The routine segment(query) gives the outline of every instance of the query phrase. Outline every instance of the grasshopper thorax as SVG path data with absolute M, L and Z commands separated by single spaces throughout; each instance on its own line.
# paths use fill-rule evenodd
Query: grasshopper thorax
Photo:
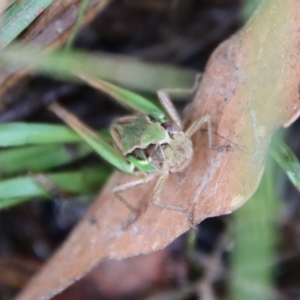
M 147 115 L 132 115 L 123 117 L 114 122 L 111 127 L 111 134 L 113 138 L 115 144 L 119 151 L 125 156 L 126 156 L 132 153 L 136 150 L 142 149 L 146 149 L 149 145 L 154 144 L 159 144 L 164 143 L 168 141 L 168 134 L 167 132 L 160 122 L 149 119 L 151 118 Z
M 130 162 L 134 164 L 137 169 L 148 172 L 158 171 L 161 172 L 181 172 L 190 162 L 193 155 L 193 149 L 191 140 L 175 123 L 171 122 L 162 123 L 151 119 L 148 115 L 134 115 L 121 118 L 112 124 L 111 133 L 115 144 L 118 149 Z
M 169 136 L 168 142 L 160 144 L 155 145 L 151 145 L 148 150 L 149 160 L 150 163 L 155 166 L 157 170 L 161 171 L 172 172 L 180 172 L 187 167 L 190 163 L 193 156 L 193 146 L 190 138 L 175 124 L 171 122 L 163 123 L 163 125 Z

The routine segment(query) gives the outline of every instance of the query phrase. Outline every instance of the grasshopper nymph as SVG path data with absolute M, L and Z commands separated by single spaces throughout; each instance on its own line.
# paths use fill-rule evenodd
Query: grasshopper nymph
M 158 91 L 157 95 L 162 106 L 167 114 L 147 100 L 138 95 L 125 90 L 103 81 L 87 75 L 79 76 L 93 86 L 109 94 L 123 104 L 137 111 L 137 114 L 123 117 L 115 121 L 111 126 L 110 130 L 113 141 L 117 151 L 112 148 L 107 149 L 108 145 L 103 145 L 105 148 L 102 153 L 99 148 L 94 147 L 98 153 L 112 164 L 124 172 L 134 174 L 146 174 L 146 177 L 115 187 L 113 191 L 118 199 L 126 205 L 131 210 L 135 212 L 135 217 L 138 216 L 138 210 L 132 207 L 121 195 L 121 193 L 136 186 L 144 184 L 158 178 L 151 197 L 151 203 L 159 207 L 176 211 L 183 212 L 187 215 L 189 221 L 189 225 L 193 227 L 191 214 L 186 208 L 165 203 L 160 202 L 160 195 L 164 185 L 170 174 L 183 171 L 190 163 L 193 157 L 193 145 L 191 139 L 194 133 L 198 131 L 203 124 L 207 122 L 208 144 L 210 148 L 212 145 L 212 129 L 210 115 L 205 115 L 195 121 L 184 131 L 182 127 L 182 122 L 167 93 L 162 90 Z M 74 127 L 74 118 L 58 104 L 54 103 L 49 108 L 73 128 L 78 133 L 93 147 L 97 138 L 101 144 L 105 143 L 94 136 L 97 135 L 76 119 L 76 125 Z M 139 98 L 129 103 L 123 96 L 127 93 Z M 111 158 L 112 153 L 115 158 Z M 105 152 L 109 152 L 110 156 Z M 119 161 L 116 163 L 117 157 Z

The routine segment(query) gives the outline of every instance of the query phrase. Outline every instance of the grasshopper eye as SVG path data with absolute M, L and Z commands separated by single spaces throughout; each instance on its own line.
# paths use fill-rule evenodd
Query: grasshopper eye
M 167 131 L 170 135 L 176 134 L 177 133 L 181 131 L 181 130 L 175 123 L 171 122 L 164 122 L 166 123 L 162 123 L 162 125 Z

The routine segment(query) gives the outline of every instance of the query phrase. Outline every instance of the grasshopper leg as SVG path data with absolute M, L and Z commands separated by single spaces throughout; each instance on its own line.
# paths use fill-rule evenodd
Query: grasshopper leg
M 207 128 L 208 144 L 209 148 L 212 148 L 212 138 L 213 134 L 212 129 L 212 124 L 210 115 L 207 114 L 194 121 L 186 131 L 186 135 L 191 138 L 200 128 L 203 124 L 207 123 Z
M 121 185 L 114 188 L 113 192 L 118 200 L 126 206 L 133 214 L 129 219 L 124 222 L 123 228 L 126 228 L 132 223 L 136 220 L 140 213 L 140 210 L 134 207 L 126 200 L 119 194 L 125 191 L 138 186 L 149 182 L 156 178 L 159 173 L 154 173 L 145 178 L 141 179 Z M 193 218 L 191 213 L 185 208 L 162 203 L 160 201 L 160 196 L 163 186 L 165 182 L 169 176 L 169 172 L 163 172 L 160 176 L 155 186 L 154 191 L 151 197 L 151 203 L 156 206 L 162 208 L 185 213 L 187 217 L 189 224 L 190 228 L 194 230 L 197 228 L 193 223 Z
M 159 90 L 157 93 L 157 95 L 159 99 L 161 104 L 168 114 L 171 120 L 180 128 L 181 128 L 181 120 L 168 94 L 165 90 Z
M 113 192 L 116 198 L 132 212 L 133 214 L 128 221 L 126 221 L 124 226 L 122 227 L 126 228 L 133 222 L 134 222 L 140 213 L 140 210 L 134 207 L 123 197 L 121 195 L 122 192 L 129 190 L 140 185 L 142 185 L 151 181 L 156 177 L 157 177 L 158 173 L 154 173 L 149 175 L 145 178 L 140 179 L 127 183 L 117 186 L 113 189 Z
M 151 203 L 154 205 L 162 208 L 171 210 L 185 213 L 187 217 L 189 225 L 191 229 L 196 230 L 196 226 L 193 223 L 193 217 L 191 212 L 190 212 L 185 208 L 180 206 L 176 206 L 162 203 L 160 201 L 160 195 L 164 185 L 169 176 L 169 172 L 165 172 L 160 175 L 160 176 L 157 182 L 152 196 Z
M 202 75 L 200 72 L 196 77 L 194 84 L 192 88 L 178 88 L 162 89 L 157 92 L 157 94 L 161 104 L 164 108 L 168 114 L 171 120 L 180 128 L 181 128 L 181 120 L 171 100 L 169 95 L 186 95 L 190 96 L 195 94 L 201 81 Z

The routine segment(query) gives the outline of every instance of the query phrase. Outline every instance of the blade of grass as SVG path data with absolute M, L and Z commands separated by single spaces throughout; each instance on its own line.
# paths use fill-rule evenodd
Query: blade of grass
M 14 123 L 0 124 L 0 147 L 17 146 L 22 145 L 47 143 L 78 142 L 82 139 L 72 130 L 66 126 L 59 125 L 41 124 L 27 123 L 18 122 Z
M 72 194 L 96 192 L 99 188 L 106 180 L 110 172 L 109 168 L 103 167 L 93 167 L 80 170 L 67 172 L 44 174 L 57 188 L 62 194 Z M 34 180 L 33 176 L 24 176 L 0 181 L 0 205 L 3 209 L 1 202 L 5 201 L 6 204 L 7 199 L 15 199 L 19 198 L 26 199 L 41 197 L 51 198 L 49 192 Z
M 78 32 L 83 21 L 84 14 L 87 8 L 90 1 L 88 0 L 82 0 L 76 23 L 66 43 L 65 50 L 68 51 L 72 46 L 74 42 L 76 36 Z
M 76 143 L 78 144 L 66 145 L 47 145 L 37 146 L 19 147 L 0 151 L 0 176 L 5 177 L 24 172 L 40 172 L 72 162 L 89 154 L 94 151 L 85 143 Z
M 103 140 L 97 133 L 88 127 L 81 121 L 58 104 L 54 103 L 50 105 L 49 109 L 65 122 L 85 140 L 102 158 L 111 164 L 118 169 L 125 173 L 133 174 L 133 166 L 129 164 L 120 153 L 110 145 Z
M 85 81 L 90 85 L 100 90 L 109 95 L 114 99 L 121 105 L 133 111 L 151 115 L 155 119 L 162 122 L 166 120 L 165 116 L 165 112 L 150 101 L 140 95 L 125 89 L 119 87 L 95 77 L 87 74 L 80 74 L 79 77 Z
M 16 122 L 12 122 L 14 123 L 0 124 L 0 147 L 5 147 L 30 145 L 38 145 L 46 143 L 71 143 L 82 142 L 82 138 L 78 134 L 68 127 L 63 125 L 44 124 L 32 123 Z M 101 130 L 100 133 L 105 141 L 110 141 L 110 137 L 107 132 L 107 130 Z
M 0 50 L 8 45 L 12 41 L 37 18 L 37 16 L 53 2 L 53 0 L 23 0 L 11 6 L 1 19 L 2 27 L 0 31 Z
M 157 64 L 141 62 L 137 59 L 121 56 L 111 55 L 102 53 L 97 55 L 85 52 L 77 51 L 54 51 L 50 53 L 45 53 L 35 47 L 21 45 L 14 43 L 0 52 L 1 61 L 14 65 L 17 63 L 23 64 L 36 71 L 56 77 L 64 78 L 75 79 L 76 74 L 89 74 L 99 78 L 116 82 L 133 89 L 150 92 L 154 92 L 162 88 L 189 88 L 193 85 L 195 77 L 197 73 L 195 71 L 165 64 Z
M 19 197 L 21 198 L 16 198 L 0 200 L 0 212 L 2 208 L 3 209 L 6 209 L 11 207 L 25 202 L 29 200 L 28 198 L 24 197 L 25 198 Z
M 281 138 L 275 137 L 272 142 L 270 150 L 270 153 L 272 157 L 279 165 L 285 172 L 288 177 L 293 185 L 299 190 L 300 190 L 300 164 L 298 159 L 291 149 L 288 146 Z
M 31 198 L 25 198 L 27 197 L 21 198 L 23 197 L 19 197 L 17 198 L 13 198 L 0 200 L 0 212 L 2 208 L 3 209 L 7 209 L 14 206 L 18 205 L 31 200 Z M 90 194 L 81 195 L 74 195 L 67 197 L 68 200 L 73 201 L 84 203 L 90 202 L 93 200 L 93 196 L 94 195 Z M 41 198 L 41 200 L 49 200 L 51 201 L 53 199 L 47 198 Z M 63 198 L 66 199 L 66 197 Z
M 257 191 L 248 202 L 235 213 L 235 247 L 231 257 L 233 258 L 232 269 L 231 294 L 230 299 L 236 300 L 245 299 L 243 300 L 251 299 L 262 300 L 271 299 L 272 291 L 271 283 L 272 279 L 272 266 L 275 261 L 275 254 L 274 247 L 276 240 L 276 236 L 275 221 L 278 210 L 278 200 L 275 194 L 276 188 L 276 179 L 277 171 L 273 162 L 269 159 L 263 178 Z

